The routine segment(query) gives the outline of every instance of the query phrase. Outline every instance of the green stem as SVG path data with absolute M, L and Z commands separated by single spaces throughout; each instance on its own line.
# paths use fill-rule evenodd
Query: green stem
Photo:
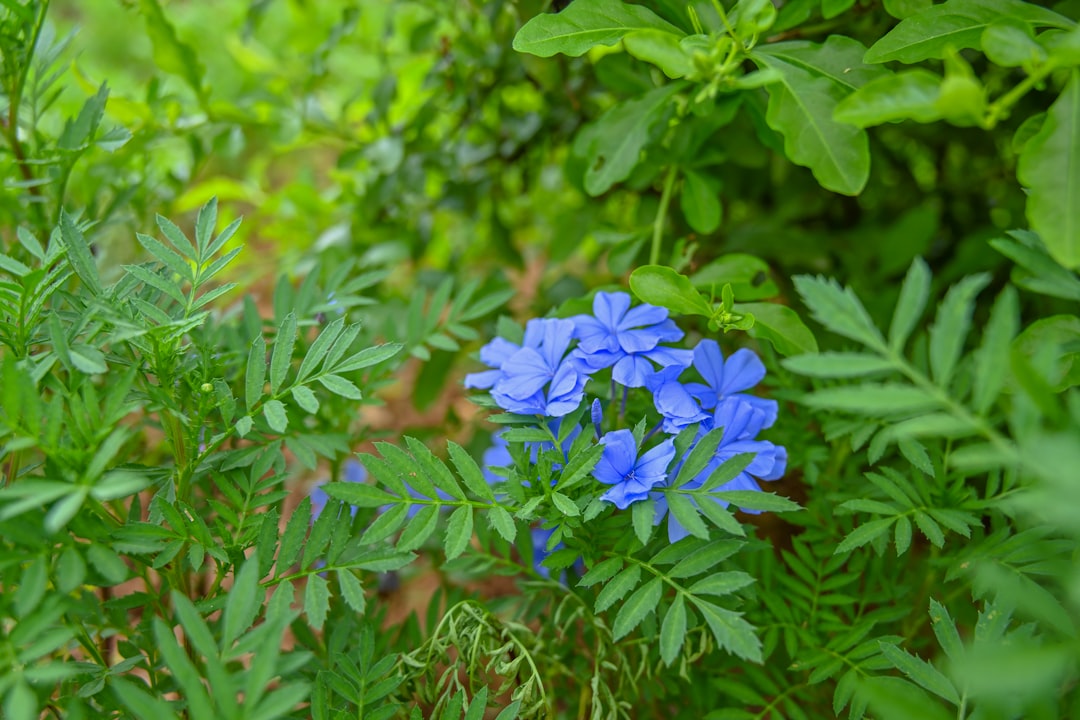
M 989 106 L 984 123 L 985 129 L 993 129 L 997 123 L 1008 115 L 1008 111 L 1025 95 L 1055 70 L 1059 66 L 1051 59 L 1035 72 L 1016 85 L 1007 93 L 999 98 Z
M 659 264 L 660 248 L 664 226 L 677 173 L 677 167 L 673 165 L 669 169 L 665 181 L 658 210 L 653 225 L 653 232 L 649 260 L 650 266 Z

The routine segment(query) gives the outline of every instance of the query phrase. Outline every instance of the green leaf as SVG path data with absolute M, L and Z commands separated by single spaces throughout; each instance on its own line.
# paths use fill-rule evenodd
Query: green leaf
M 897 73 L 878 78 L 859 89 L 839 102 L 834 112 L 834 119 L 863 128 L 890 122 L 911 119 L 921 123 L 930 123 L 941 119 L 942 114 L 938 104 L 943 77 L 922 69 L 917 69 Z
M 722 530 L 731 534 L 741 537 L 745 536 L 745 532 L 736 518 L 721 504 L 712 500 L 708 497 L 703 497 L 698 505 L 700 511 L 715 525 Z
M 803 398 L 802 402 L 808 406 L 877 417 L 882 417 L 895 414 L 912 414 L 936 409 L 940 402 L 932 395 L 919 388 L 907 385 L 862 383 L 858 385 L 827 388 L 810 393 Z
M 984 53 L 990 61 L 1003 67 L 1018 67 L 1026 65 L 1032 66 L 1044 62 L 1047 58 L 1046 50 L 1035 40 L 1034 31 L 1029 24 L 1009 18 L 1004 18 L 990 24 L 982 33 L 981 42 Z
M 1035 292 L 1080 302 L 1080 278 L 1060 265 L 1050 257 L 1038 236 L 1029 231 L 1015 230 L 1008 233 L 1012 239 L 996 238 L 990 241 L 991 246 L 1023 268 L 1030 276 L 1016 268 L 1013 274 L 1013 282 L 1019 287 Z
M 694 287 L 716 296 L 725 284 L 731 284 L 735 300 L 750 301 L 774 297 L 779 294 L 779 289 L 769 276 L 770 268 L 766 262 L 755 256 L 741 253 L 730 253 L 722 256 L 712 261 L 689 278 Z
M 715 428 L 707 433 L 696 442 L 680 468 L 671 486 L 675 488 L 681 487 L 701 473 L 713 458 L 723 438 L 724 428 Z
M 899 516 L 896 520 L 894 528 L 894 540 L 898 557 L 904 554 L 910 548 L 912 537 L 912 525 L 910 520 L 905 516 Z
M 266 346 L 264 338 L 260 335 L 254 339 L 249 350 L 245 379 L 245 396 L 247 413 L 251 412 L 263 393 L 265 381 L 266 365 Z
M 417 513 L 402 533 L 397 544 L 397 551 L 402 552 L 407 552 L 418 548 L 430 536 L 437 526 L 438 518 L 438 505 L 425 505 Z
M 191 266 L 182 256 L 153 237 L 142 233 L 136 233 L 137 240 L 155 259 L 162 263 L 169 272 L 168 280 L 172 281 L 172 275 L 177 275 L 180 279 L 192 282 L 194 278 Z M 186 242 L 176 247 L 181 248 L 188 246 Z
M 692 58 L 680 43 L 680 36 L 664 30 L 648 29 L 630 32 L 623 39 L 623 46 L 628 54 L 657 67 L 669 78 L 678 79 L 693 73 L 694 69 Z
M 288 418 L 284 404 L 277 400 L 268 400 L 263 407 L 263 413 L 268 424 L 273 431 L 280 434 L 285 432 L 288 427 Z
M 577 586 L 584 587 L 590 587 L 598 583 L 607 581 L 623 568 L 624 562 L 622 558 L 618 557 L 612 557 L 600 562 L 588 570 L 580 580 Z
M 448 523 L 444 542 L 446 559 L 451 560 L 459 556 L 468 546 L 472 538 L 473 530 L 473 523 L 472 508 L 468 506 L 460 506 L 452 513 Z
M 665 615 L 661 628 L 659 645 L 661 658 L 665 665 L 670 666 L 679 655 L 685 639 L 687 620 L 687 614 L 684 596 L 679 594 Z
M 931 273 L 924 260 L 917 257 L 912 263 L 905 278 L 892 318 L 889 330 L 889 346 L 893 351 L 900 352 L 915 327 L 925 308 L 930 292 Z
M 719 183 L 713 178 L 688 169 L 683 169 L 684 181 L 680 197 L 681 209 L 689 225 L 698 233 L 709 234 L 715 231 L 720 225 L 722 213 L 722 207 L 719 200 L 720 188 Z
M 884 340 L 864 307 L 850 287 L 841 287 L 836 280 L 803 275 L 794 277 L 793 282 L 798 292 L 811 311 L 814 318 L 828 330 L 880 351 L 885 349 Z
M 653 522 L 655 503 L 650 497 L 643 501 L 634 503 L 631 505 L 632 523 L 635 534 L 638 539 L 643 545 L 647 544 L 654 528 Z
M 400 353 L 404 346 L 400 343 L 388 343 L 363 349 L 332 368 L 334 373 L 339 373 L 351 372 L 372 366 L 389 359 Z
M 614 576 L 600 591 L 595 602 L 595 609 L 597 613 L 605 611 L 629 592 L 636 586 L 640 578 L 641 571 L 640 566 L 635 564 L 627 567 Z
M 678 492 L 668 492 L 666 495 L 671 516 L 669 520 L 670 523 L 672 517 L 680 523 L 688 532 L 696 537 L 704 539 L 709 539 L 709 530 L 700 516 L 697 507 L 689 498 Z M 698 506 L 712 501 L 706 498 L 701 498 Z
M 495 497 L 491 487 L 485 479 L 482 471 L 474 459 L 459 445 L 452 441 L 448 441 L 448 453 L 451 460 L 468 489 L 476 495 L 489 502 L 495 503 Z
M 139 8 L 146 20 L 148 33 L 152 44 L 154 65 L 162 71 L 176 75 L 184 80 L 201 100 L 204 95 L 202 80 L 205 71 L 193 49 L 178 38 L 174 27 L 170 24 L 157 0 L 139 0 Z
M 302 409 L 310 414 L 314 414 L 318 412 L 320 405 L 319 401 L 313 392 L 307 386 L 297 385 L 291 389 L 291 394 L 296 403 Z
M 253 426 L 253 420 L 250 415 L 245 415 L 238 419 L 235 426 L 236 428 L 237 435 L 242 438 L 246 436 L 251 430 Z
M 648 265 L 636 269 L 630 276 L 629 283 L 632 291 L 643 302 L 667 308 L 674 314 L 701 315 L 708 317 L 712 316 L 712 305 L 696 289 L 687 277 L 666 266 Z
M 896 370 L 891 361 L 872 355 L 858 353 L 826 352 L 827 353 L 806 354 L 784 359 L 781 363 L 783 367 L 798 374 L 819 378 L 846 378 L 861 377 Z
M 297 325 L 295 313 L 290 312 L 283 320 L 275 337 L 270 365 L 270 393 L 276 395 L 284 382 L 290 366 L 297 334 Z
M 67 259 L 76 274 L 87 288 L 95 295 L 100 295 L 102 290 L 96 264 L 90 248 L 83 235 L 66 211 L 61 210 L 59 223 L 60 233 L 60 239 L 67 252 Z
M 82 372 L 89 374 L 103 374 L 109 371 L 106 363 L 104 354 L 96 348 L 80 343 L 73 343 L 69 348 L 69 357 L 73 366 Z
M 315 379 L 328 390 L 335 394 L 348 399 L 357 400 L 361 400 L 363 396 L 359 388 L 352 382 L 340 376 L 332 374 L 320 375 Z
M 843 554 L 864 545 L 887 532 L 895 520 L 895 517 L 887 517 L 873 520 L 863 524 L 853 530 L 837 547 L 833 554 Z
M 931 619 L 932 628 L 942 649 L 950 660 L 959 661 L 964 658 L 964 649 L 962 641 L 947 608 L 935 600 L 931 598 L 929 612 Z
M 576 504 L 568 497 L 559 492 L 553 492 L 551 498 L 554 505 L 563 515 L 570 517 L 576 517 L 581 514 Z
M 0 269 L 14 277 L 22 277 L 30 273 L 31 269 L 19 261 L 4 254 L 0 254 Z
M 366 607 L 366 600 L 362 583 L 351 570 L 346 569 L 342 569 L 335 572 L 341 592 L 342 597 L 349 606 L 358 614 L 364 614 Z
M 954 705 L 960 705 L 960 697 L 952 683 L 939 671 L 927 662 L 887 642 L 879 641 L 879 646 L 883 656 L 892 666 L 901 671 L 920 686 Z
M 929 348 L 930 364 L 934 380 L 940 387 L 947 387 L 963 350 L 964 343 L 969 332 L 975 297 L 989 284 L 991 277 L 987 274 L 979 274 L 964 278 L 948 291 L 929 330 L 930 344 Z
M 737 303 L 733 308 L 735 312 L 752 315 L 755 323 L 748 329 L 748 334 L 756 339 L 769 341 L 779 354 L 787 356 L 818 352 L 818 345 L 813 334 L 796 312 L 789 307 L 774 303 Z
M 585 131 L 580 134 L 581 153 L 587 162 L 584 180 L 585 190 L 592 196 L 598 196 L 608 191 L 614 184 L 626 180 L 639 164 L 641 153 L 652 138 L 652 131 L 672 105 L 672 98 L 683 87 L 679 82 L 649 91 L 641 96 L 620 102 L 605 112 Z
M 333 482 L 322 484 L 321 488 L 331 497 L 335 498 L 355 507 L 377 507 L 398 502 L 399 498 L 384 491 L 377 487 L 366 483 L 350 482 Z
M 714 573 L 697 581 L 689 590 L 692 594 L 701 595 L 707 594 L 721 596 L 733 593 L 756 582 L 755 578 L 747 573 L 739 571 L 733 572 L 720 572 Z
M 326 579 L 317 574 L 309 574 L 307 578 L 304 596 L 304 610 L 308 617 L 310 625 L 316 630 L 321 630 L 325 622 L 329 608 L 330 593 L 328 583 Z
M 262 599 L 259 595 L 259 572 L 258 549 L 244 561 L 240 570 L 235 576 L 234 583 L 226 595 L 225 606 L 222 622 L 222 646 L 227 649 L 253 624 L 262 606 Z
M 666 22 L 644 6 L 627 4 L 619 0 L 577 0 L 559 13 L 543 13 L 533 18 L 520 29 L 514 38 L 512 47 L 516 51 L 546 57 L 559 53 L 575 57 L 580 56 L 596 45 L 614 45 L 630 32 L 642 29 L 656 29 L 682 36 L 681 32 L 674 26 Z
M 277 577 L 283 576 L 298 559 L 310 525 L 311 513 L 311 498 L 305 497 L 290 517 L 281 540 L 276 567 Z
M 1027 191 L 1027 216 L 1033 230 L 1040 235 L 1050 255 L 1066 268 L 1073 269 L 1080 267 L 1080 213 L 1075 212 L 1080 205 L 1080 70 L 1074 69 L 1062 93 L 1051 106 L 1041 129 L 1025 146 L 1020 156 L 1017 171 L 1018 179 Z
M 984 331 L 982 343 L 975 354 L 975 366 L 972 397 L 972 408 L 980 415 L 985 415 L 998 396 L 1004 384 L 1008 366 L 1002 359 L 1008 356 L 1009 349 L 1019 328 L 1020 317 L 1018 296 L 1016 291 L 1011 285 L 1005 287 L 996 299 Z
M 659 576 L 654 578 L 636 590 L 623 604 L 616 616 L 613 626 L 613 639 L 617 641 L 629 633 L 641 623 L 647 615 L 655 610 L 661 598 L 663 589 L 663 581 Z
M 516 535 L 516 526 L 510 513 L 501 506 L 496 505 L 491 507 L 488 513 L 488 520 L 492 527 L 508 542 L 514 542 Z
M 183 691 L 183 695 L 190 713 L 195 716 L 213 717 L 214 714 L 210 699 L 202 682 L 198 671 L 191 660 L 178 643 L 171 627 L 158 617 L 153 617 L 153 628 L 156 648 L 160 653 L 171 673 Z
M 319 363 L 323 361 L 334 342 L 342 333 L 346 324 L 343 318 L 337 318 L 324 328 L 311 345 L 301 361 L 295 382 L 300 383 L 306 380 L 315 370 Z
M 495 720 L 514 720 L 518 717 L 518 713 L 520 709 L 521 700 L 515 700 L 508 705 L 496 716 Z
M 762 663 L 761 642 L 754 632 L 754 628 L 737 613 L 720 607 L 710 602 L 696 598 L 692 598 L 696 608 L 700 611 L 719 645 L 728 651 L 742 658 L 758 663 Z
M 771 512 L 788 512 L 797 511 L 802 508 L 796 503 L 787 498 L 771 493 L 742 490 L 734 491 L 718 491 L 711 493 L 714 497 L 727 501 L 741 508 Z
M 751 57 L 757 65 L 780 73 L 781 80 L 766 86 L 769 98 L 766 120 L 769 126 L 784 136 L 784 152 L 792 162 L 809 168 L 823 188 L 843 194 L 858 195 L 869 178 L 870 160 L 868 137 L 861 128 L 834 120 L 833 116 L 837 104 L 852 91 L 852 85 L 838 80 L 832 68 L 836 48 L 825 45 L 811 46 L 814 52 L 804 52 L 797 58 L 784 55 L 784 43 L 777 43 L 766 51 L 755 52 Z M 856 61 L 848 66 L 862 65 Z

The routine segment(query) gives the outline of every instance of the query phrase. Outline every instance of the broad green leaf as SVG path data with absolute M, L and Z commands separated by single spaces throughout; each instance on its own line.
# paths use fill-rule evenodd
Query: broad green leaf
M 666 266 L 648 265 L 637 269 L 631 274 L 629 282 L 631 289 L 638 298 L 644 302 L 666 308 L 674 314 L 702 315 L 708 317 L 712 315 L 712 306 L 695 288 L 687 277 Z
M 905 278 L 892 318 L 889 330 L 889 346 L 893 351 L 900 352 L 924 311 L 930 292 L 931 273 L 924 260 L 917 257 L 912 263 Z
M 820 184 L 828 190 L 855 196 L 861 192 L 869 176 L 870 162 L 868 138 L 863 130 L 849 124 L 837 122 L 833 117 L 837 104 L 853 90 L 853 83 L 837 77 L 835 66 L 836 48 L 828 45 L 811 46 L 796 53 L 785 53 L 784 43 L 778 43 L 767 51 L 755 52 L 752 58 L 759 67 L 770 68 L 780 73 L 782 80 L 768 85 L 769 101 L 766 119 L 769 126 L 783 135 L 785 153 L 792 162 L 810 169 Z M 862 68 L 861 62 L 847 65 Z
M 363 396 L 359 388 L 352 382 L 338 375 L 331 374 L 317 376 L 316 380 L 328 390 L 335 394 L 348 399 L 357 400 L 361 400 Z
M 297 334 L 297 325 L 295 313 L 290 312 L 283 320 L 274 341 L 269 374 L 271 394 L 276 395 L 284 382 L 290 366 Z
M 614 184 L 626 180 L 639 164 L 641 154 L 652 138 L 652 131 L 672 105 L 672 98 L 682 87 L 682 83 L 674 83 L 650 91 L 640 96 L 620 102 L 605 112 L 582 135 L 580 151 L 587 163 L 583 186 L 590 195 L 597 196 L 607 192 Z
M 1016 67 L 1041 63 L 1047 59 L 1046 50 L 1035 40 L 1034 31 L 1029 24 L 1009 18 L 1004 18 L 990 24 L 983 32 L 981 38 L 981 45 L 984 53 L 990 61 L 1003 67 Z
M 1074 69 L 1062 93 L 1051 106 L 1041 129 L 1025 146 L 1018 163 L 1017 176 L 1027 192 L 1026 213 L 1032 229 L 1040 235 L 1050 255 L 1062 265 L 1070 269 L 1080 268 L 1080 214 L 1076 210 L 1080 205 L 1080 70 Z
M 754 632 L 754 628 L 737 613 L 726 609 L 704 600 L 692 598 L 695 606 L 702 614 L 719 645 L 726 650 L 738 656 L 756 663 L 762 663 L 761 642 Z
M 317 574 L 311 574 L 307 577 L 303 603 L 305 612 L 312 627 L 317 630 L 321 630 L 325 622 L 329 608 L 330 592 L 328 583 L 326 579 Z
M 889 75 L 888 71 L 878 66 L 864 64 L 863 59 L 867 48 L 855 39 L 842 35 L 830 35 L 823 44 L 797 40 L 766 44 L 755 48 L 754 52 L 766 57 L 777 59 L 827 79 L 839 86 L 846 92 L 851 92 L 875 80 Z
M 580 56 L 596 45 L 614 45 L 633 30 L 652 29 L 683 35 L 679 29 L 665 21 L 644 6 L 627 4 L 619 0 L 577 0 L 560 12 L 540 14 L 530 20 L 516 34 L 512 46 L 515 51 L 546 57 L 559 53 L 575 57 Z
M 934 396 L 917 387 L 899 384 L 883 384 L 864 383 L 857 385 L 828 388 L 809 393 L 801 401 L 811 407 L 881 417 L 897 414 L 911 414 L 929 411 L 937 408 L 940 403 Z
M 940 387 L 947 387 L 961 355 L 970 327 L 975 298 L 989 283 L 991 279 L 988 274 L 979 274 L 964 278 L 948 291 L 929 330 L 930 344 L 929 350 L 931 370 L 935 381 Z
M 892 371 L 896 369 L 891 361 L 870 354 L 838 352 L 827 352 L 806 354 L 784 359 L 780 362 L 786 369 L 799 374 L 819 378 L 852 378 Z
M 850 287 L 841 287 L 837 280 L 803 275 L 794 277 L 793 281 L 798 292 L 811 311 L 814 318 L 830 331 L 856 341 L 876 350 L 884 350 L 885 346 L 884 340 L 863 305 Z
M 635 564 L 627 567 L 621 571 L 605 584 L 597 596 L 594 609 L 597 613 L 605 611 L 629 592 L 636 586 L 640 578 L 641 571 L 640 566 Z
M 683 170 L 684 182 L 680 198 L 680 206 L 688 224 L 698 233 L 709 234 L 715 231 L 720 225 L 723 210 L 719 198 L 720 189 L 719 184 L 714 178 L 688 169 Z
M 995 302 L 983 333 L 982 343 L 975 354 L 975 370 L 972 395 L 972 407 L 979 415 L 985 415 L 1002 389 L 1008 368 L 1006 363 L 1001 360 L 1007 356 L 1012 342 L 1019 328 L 1020 317 L 1018 296 L 1013 286 L 1006 286 L 998 296 Z
M 903 20 L 869 49 L 864 59 L 868 64 L 895 61 L 911 64 L 932 58 L 943 58 L 948 50 L 981 49 L 982 32 L 991 24 L 1004 18 L 1009 18 L 1034 26 L 1047 26 L 1067 29 L 1075 25 L 1065 17 L 1044 8 L 1018 0 L 948 0 L 942 4 L 934 5 Z
M 787 356 L 818 352 L 818 345 L 813 334 L 796 312 L 787 306 L 774 303 L 736 303 L 733 308 L 735 312 L 753 316 L 754 323 L 747 332 L 752 337 L 770 342 L 779 354 Z
M 665 615 L 661 628 L 659 645 L 661 658 L 665 665 L 670 666 L 678 656 L 685 640 L 687 621 L 687 614 L 684 597 L 681 593 L 676 598 Z
M 444 542 L 446 559 L 451 560 L 459 556 L 468 546 L 473 534 L 473 523 L 472 508 L 468 506 L 460 506 L 452 513 L 448 523 Z
M 860 88 L 839 102 L 834 112 L 834 119 L 863 128 L 901 120 L 911 119 L 921 123 L 930 123 L 941 119 L 942 114 L 938 104 L 943 77 L 926 70 L 914 69 L 880 77 Z
M 642 622 L 647 615 L 655 610 L 660 600 L 664 586 L 661 578 L 655 577 L 639 588 L 625 601 L 617 614 L 612 629 L 613 637 L 616 641 L 628 634 Z
M 730 284 L 736 300 L 745 302 L 773 297 L 779 294 L 779 289 L 769 276 L 770 268 L 766 262 L 752 255 L 737 253 L 730 253 L 717 258 L 695 273 L 690 279 L 693 286 L 698 289 L 717 297 L 725 284 Z
M 249 350 L 245 379 L 245 397 L 247 413 L 250 413 L 263 394 L 265 381 L 266 367 L 266 344 L 264 338 L 260 335 L 254 339 Z
M 222 618 L 222 646 L 227 649 L 253 624 L 262 606 L 262 599 L 259 595 L 259 572 L 258 549 L 244 561 L 238 573 L 235 574 L 234 582 L 226 596 L 224 612 Z
M 960 697 L 952 683 L 938 670 L 929 663 L 888 642 L 878 641 L 883 656 L 897 669 L 901 671 L 920 686 L 954 705 L 960 705 Z
M 628 54 L 657 67 L 669 78 L 674 79 L 685 77 L 694 71 L 692 59 L 680 43 L 681 36 L 665 30 L 648 29 L 630 32 L 623 39 L 623 45 Z

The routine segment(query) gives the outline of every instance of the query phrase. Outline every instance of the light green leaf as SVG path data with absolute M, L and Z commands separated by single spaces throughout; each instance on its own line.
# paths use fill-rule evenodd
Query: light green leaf
M 293 350 L 297 336 L 297 325 L 295 313 L 290 312 L 283 320 L 274 341 L 272 355 L 270 363 L 270 393 L 276 395 L 284 382 L 292 360 Z
M 236 428 L 237 435 L 242 438 L 246 436 L 251 430 L 253 426 L 253 420 L 250 415 L 245 415 L 238 419 L 235 426 Z
M 931 277 L 930 271 L 923 258 L 916 258 L 912 263 L 905 278 L 892 318 L 889 330 L 889 346 L 893 351 L 901 352 L 910 334 L 915 327 L 924 310 L 929 297 Z
M 398 552 L 407 552 L 418 548 L 430 536 L 437 526 L 438 518 L 438 505 L 425 505 L 417 513 L 402 533 L 398 541 L 397 548 Z
M 181 77 L 201 99 L 204 93 L 202 85 L 202 80 L 205 70 L 191 47 L 179 39 L 174 28 L 169 22 L 157 0 L 139 0 L 139 9 L 146 19 L 148 34 L 152 44 L 154 65 L 159 69 Z
M 877 417 L 882 417 L 894 414 L 912 414 L 936 409 L 939 405 L 939 401 L 922 389 L 907 385 L 862 383 L 858 385 L 827 388 L 810 393 L 803 398 L 803 403 L 808 406 Z
M 349 357 L 333 368 L 333 372 L 338 373 L 350 372 L 369 367 L 389 359 L 400 353 L 404 346 L 400 343 L 387 343 L 381 345 L 373 346 L 362 350 Z
M 330 592 L 327 580 L 317 574 L 309 574 L 307 578 L 304 596 L 304 610 L 308 617 L 310 625 L 317 630 L 322 630 L 329 608 Z
M 657 67 L 669 78 L 674 79 L 685 77 L 695 70 L 690 56 L 680 43 L 680 36 L 668 31 L 652 29 L 632 31 L 624 37 L 623 44 L 628 54 Z
M 694 287 L 690 280 L 669 267 L 656 265 L 647 265 L 637 269 L 631 274 L 629 282 L 631 289 L 638 298 L 644 302 L 666 308 L 674 314 L 685 314 L 702 315 L 708 317 L 712 316 L 712 306 Z
M 929 350 L 931 370 L 935 381 L 940 387 L 947 387 L 960 356 L 969 331 L 975 298 L 990 282 L 990 276 L 986 273 L 966 277 L 950 288 L 940 306 L 934 321 L 929 330 L 930 344 Z
M 451 560 L 459 556 L 468 546 L 473 534 L 473 523 L 472 508 L 466 505 L 459 507 L 452 513 L 448 523 L 444 542 L 446 559 Z
M 641 153 L 652 138 L 652 131 L 672 105 L 672 98 L 682 87 L 682 83 L 674 83 L 650 91 L 642 95 L 616 104 L 599 117 L 582 135 L 581 143 L 584 147 L 576 148 L 584 157 L 587 163 L 583 186 L 590 195 L 597 196 L 606 192 L 615 184 L 628 178 L 635 167 L 639 165 Z
M 598 583 L 607 581 L 623 568 L 624 562 L 622 558 L 618 557 L 612 557 L 600 562 L 588 570 L 578 583 L 578 587 L 590 587 Z
M 1035 39 L 1033 29 L 1029 24 L 1009 18 L 1004 18 L 989 24 L 982 33 L 981 42 L 984 53 L 990 61 L 1003 67 L 1017 67 L 1041 63 L 1047 59 L 1046 51 Z
M 108 372 L 108 367 L 106 363 L 104 354 L 96 348 L 80 343 L 73 343 L 69 349 L 69 355 L 72 365 L 82 372 L 89 374 L 102 374 Z
M 266 367 L 266 346 L 264 338 L 259 334 L 253 341 L 249 350 L 245 379 L 245 397 L 247 413 L 250 413 L 262 395 L 264 390 Z
M 508 542 L 513 542 L 516 537 L 516 525 L 512 517 L 507 510 L 500 506 L 494 505 L 488 513 L 488 520 L 492 527 Z
M 856 341 L 876 350 L 885 350 L 885 341 L 859 299 L 849 287 L 841 287 L 835 280 L 804 275 L 793 277 L 794 285 L 815 319 L 830 331 Z
M 299 407 L 310 414 L 314 414 L 318 412 L 320 405 L 319 401 L 313 392 L 307 386 L 297 385 L 290 390 L 293 397 Z
M 715 231 L 720 225 L 722 214 L 722 208 L 719 198 L 720 188 L 718 182 L 713 178 L 688 169 L 683 169 L 684 182 L 680 198 L 680 206 L 688 224 L 698 233 L 709 234 Z
M 770 277 L 770 267 L 766 262 L 752 255 L 731 252 L 712 261 L 689 278 L 693 286 L 698 289 L 717 297 L 725 284 L 731 284 L 735 299 L 744 302 L 774 297 L 779 294 L 779 289 Z
M 741 508 L 771 512 L 788 512 L 797 511 L 801 509 L 798 503 L 781 496 L 771 493 L 742 490 L 735 491 L 717 491 L 712 494 L 719 499 L 729 502 Z
M 687 620 L 687 614 L 684 597 L 681 593 L 676 598 L 665 615 L 661 628 L 659 645 L 661 658 L 665 665 L 670 666 L 678 656 L 685 640 Z
M 277 400 L 268 400 L 263 407 L 263 414 L 268 424 L 273 431 L 280 434 L 285 432 L 288 427 L 288 417 L 284 404 Z
M 799 374 L 819 378 L 846 378 L 861 377 L 896 370 L 891 361 L 870 354 L 837 352 L 824 352 L 826 353 L 806 354 L 784 359 L 780 362 L 786 369 Z
M 732 572 L 719 572 L 713 573 L 699 580 L 689 589 L 690 593 L 698 595 L 710 595 L 721 596 L 733 593 L 756 582 L 755 578 L 750 574 L 739 571 Z
M 623 604 L 616 616 L 612 630 L 614 639 L 618 640 L 626 635 L 639 625 L 647 615 L 655 610 L 662 595 L 663 587 L 663 582 L 661 578 L 655 577 L 636 590 Z
M 513 41 L 513 47 L 515 51 L 546 57 L 559 53 L 575 57 L 580 56 L 596 45 L 614 45 L 630 32 L 643 29 L 655 29 L 679 35 L 683 34 L 674 26 L 666 22 L 644 6 L 627 4 L 619 0 L 577 0 L 561 12 L 540 14 L 530 20 L 518 32 Z
M 666 493 L 670 515 L 676 520 L 691 534 L 702 539 L 709 539 L 709 534 L 708 528 L 702 520 L 694 503 L 686 496 L 678 492 Z M 712 502 L 708 499 L 701 499 L 700 504 Z
M 779 354 L 787 356 L 818 352 L 818 345 L 813 334 L 796 312 L 787 306 L 774 303 L 736 303 L 733 310 L 738 313 L 752 315 L 755 323 L 747 330 L 750 336 L 760 340 L 768 340 Z
M 258 549 L 244 561 L 238 573 L 235 574 L 234 583 L 226 595 L 225 606 L 222 619 L 222 645 L 227 650 L 254 622 L 262 606 L 262 599 L 259 595 L 259 574 Z
M 472 493 L 489 502 L 495 502 L 495 497 L 491 487 L 485 479 L 482 471 L 474 459 L 459 445 L 452 441 L 448 441 L 448 452 L 450 459 L 460 475 L 466 486 Z
M 915 682 L 922 687 L 954 705 L 960 705 L 960 697 L 952 683 L 939 671 L 929 663 L 901 649 L 890 643 L 879 641 L 879 646 L 885 659 Z
M 67 252 L 67 259 L 76 274 L 87 288 L 96 295 L 100 295 L 102 291 L 97 267 L 89 246 L 82 233 L 68 214 L 62 210 L 60 214 L 60 239 Z
M 356 507 L 377 507 L 398 502 L 399 498 L 384 491 L 377 487 L 366 483 L 350 482 L 334 482 L 324 484 L 320 487 L 330 496 Z
M 1080 70 L 1074 69 L 1062 93 L 1051 106 L 1041 129 L 1025 146 L 1020 156 L 1017 171 L 1018 178 L 1027 191 L 1027 216 L 1033 230 L 1039 234 L 1051 256 L 1065 267 L 1074 270 L 1080 267 L 1080 214 L 1076 210 L 1080 205 Z
M 654 525 L 653 526 L 654 509 L 655 503 L 651 498 L 647 498 L 645 501 L 633 503 L 631 507 L 633 529 L 637 538 L 643 545 L 647 544 L 652 533 Z
M 330 374 L 326 375 L 321 375 L 316 378 L 319 383 L 335 394 L 349 399 L 358 400 L 362 400 L 362 394 L 359 388 L 352 382 L 338 375 Z
M 834 119 L 864 128 L 889 122 L 911 119 L 921 123 L 930 123 L 941 119 L 942 114 L 938 104 L 943 77 L 922 69 L 915 69 L 885 76 L 878 78 L 859 89 L 839 102 L 834 112 Z

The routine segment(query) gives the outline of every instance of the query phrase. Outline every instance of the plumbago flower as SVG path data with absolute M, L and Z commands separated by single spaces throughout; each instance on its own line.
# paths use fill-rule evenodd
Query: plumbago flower
M 660 345 L 661 342 L 679 341 L 685 335 L 668 316 L 667 309 L 646 304 L 630 309 L 631 300 L 629 294 L 598 292 L 594 299 L 593 307 L 594 315 L 579 315 L 572 318 L 574 325 L 574 337 L 580 341 L 574 355 L 593 370 L 612 367 L 612 376 L 615 382 L 626 387 L 644 387 L 647 379 L 656 371 L 653 362 L 665 367 L 674 364 L 688 365 L 692 359 L 689 351 Z
M 764 428 L 772 427 L 777 415 L 777 402 L 744 393 L 760 382 L 766 376 L 766 369 L 758 356 L 748 349 L 739 349 L 725 360 L 717 342 L 713 340 L 701 340 L 693 351 L 693 366 L 705 381 L 705 384 L 692 382 L 685 385 L 686 391 L 700 402 L 702 409 L 713 410 L 722 402 L 730 398 L 737 398 L 762 411 L 766 418 Z
M 653 488 L 662 483 L 667 478 L 667 469 L 675 455 L 673 439 L 669 438 L 639 457 L 637 443 L 631 431 L 623 429 L 609 432 L 600 441 L 604 446 L 603 452 L 593 471 L 593 475 L 599 482 L 613 486 L 602 495 L 601 499 L 613 503 L 620 509 L 625 509 L 632 503 L 647 498 Z
M 713 492 L 741 490 L 762 491 L 754 478 L 766 481 L 779 479 L 786 469 L 787 456 L 786 449 L 771 442 L 756 439 L 759 432 L 766 427 L 768 417 L 766 413 L 742 399 L 732 397 L 723 401 L 716 409 L 711 423 L 713 427 L 723 428 L 723 434 L 719 445 L 706 466 L 698 475 L 681 487 L 679 491 L 689 491 L 701 488 L 712 473 L 724 463 L 737 455 L 745 453 L 753 454 L 754 458 L 747 468 L 730 481 L 715 488 Z M 654 525 L 659 524 L 668 512 L 668 505 L 665 492 L 659 491 L 651 494 L 655 502 Z M 668 518 L 669 540 L 674 543 L 688 535 L 688 530 L 671 514 Z M 714 502 L 726 508 L 730 503 L 709 493 L 704 501 Z M 698 440 L 707 432 L 700 428 Z M 755 513 L 760 512 L 743 508 L 744 512 Z M 695 496 L 688 496 L 693 503 Z

